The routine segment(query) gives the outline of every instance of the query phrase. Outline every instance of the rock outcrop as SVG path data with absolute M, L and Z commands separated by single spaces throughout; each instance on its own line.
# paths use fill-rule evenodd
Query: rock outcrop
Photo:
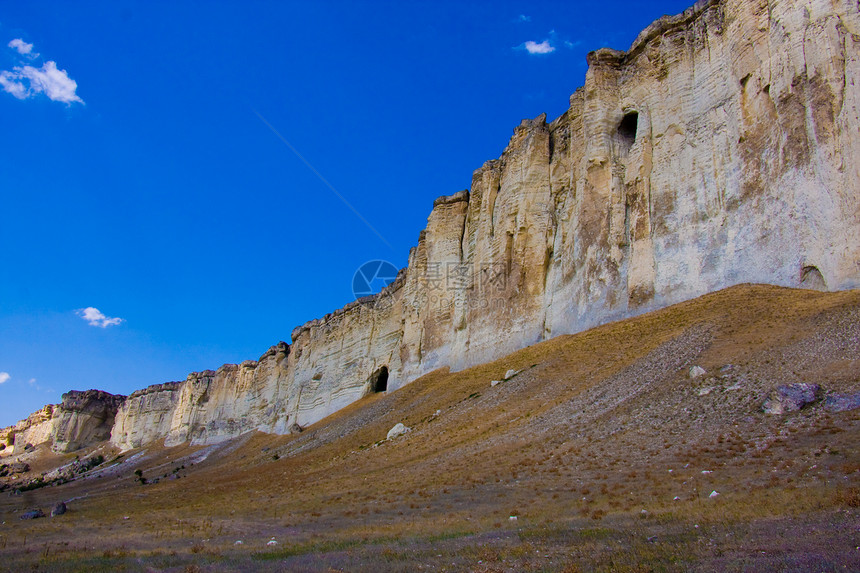
M 97 390 L 71 391 L 62 395 L 62 403 L 57 407 L 51 435 L 53 452 L 61 453 L 70 452 L 109 439 L 114 423 L 117 410 L 126 398 L 125 396 L 111 394 Z
M 378 389 L 384 372 L 385 390 L 394 390 L 427 372 L 445 366 L 458 369 L 485 362 L 541 340 L 655 309 L 740 283 L 765 283 L 794 287 L 835 290 L 860 287 L 860 161 L 860 88 L 860 15 L 856 0 L 703 0 L 679 16 L 661 18 L 642 32 L 627 52 L 604 49 L 589 54 L 585 85 L 571 96 L 569 110 L 549 123 L 544 115 L 520 123 L 500 159 L 489 161 L 473 174 L 470 190 L 437 199 L 406 267 L 380 295 L 368 297 L 293 330 L 292 345 L 278 344 L 257 360 L 190 375 L 184 382 L 154 386 L 132 394 L 118 410 L 111 441 L 126 450 L 162 438 L 166 444 L 216 442 L 253 429 L 280 433 L 315 422 Z
M 3 429 L 0 433 L 0 440 L 12 447 L 11 452 L 18 454 L 22 452 L 27 444 L 37 445 L 49 441 L 52 435 L 56 405 L 46 405 L 40 410 L 32 414 L 25 419 L 20 421 L 15 425 Z
M 795 383 L 793 384 L 781 385 L 772 391 L 767 400 L 763 403 L 762 408 L 765 413 L 776 415 L 780 415 L 785 413 L 798 411 L 818 400 L 821 389 L 818 384 L 806 383 Z
M 190 440 L 196 443 L 214 443 L 256 429 L 269 432 L 288 433 L 290 423 L 294 421 L 287 411 L 285 395 L 288 388 L 288 360 L 290 346 L 282 342 L 265 352 L 258 361 L 245 361 L 241 365 L 227 364 L 214 371 L 210 370 L 190 374 L 185 381 L 151 386 L 131 394 L 119 410 L 111 437 L 113 443 L 125 449 L 137 447 L 155 440 L 164 439 L 167 446 L 176 445 Z

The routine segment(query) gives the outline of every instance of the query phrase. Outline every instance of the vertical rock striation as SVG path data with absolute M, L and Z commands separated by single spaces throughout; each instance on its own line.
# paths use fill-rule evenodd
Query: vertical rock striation
M 860 79 L 860 16 L 856 0 L 703 0 L 679 16 L 661 18 L 642 32 L 627 52 L 602 49 L 589 54 L 585 85 L 571 96 L 569 111 L 549 123 L 544 115 L 520 123 L 500 159 L 489 161 L 474 173 L 470 190 L 437 199 L 406 268 L 380 295 L 363 299 L 293 330 L 291 343 L 274 346 L 259 360 L 190 375 L 186 381 L 155 386 L 134 393 L 119 407 L 111 440 L 126 450 L 163 438 L 166 444 L 215 442 L 253 429 L 280 433 L 312 423 L 378 389 L 381 372 L 393 390 L 429 371 L 444 366 L 458 369 L 485 362 L 535 342 L 686 300 L 724 287 L 747 282 L 832 290 L 860 287 Z
M 40 410 L 32 414 L 25 419 L 12 426 L 0 430 L 0 442 L 12 447 L 10 453 L 21 453 L 26 445 L 30 444 L 35 446 L 50 440 L 52 433 L 55 413 L 57 407 L 53 405 L 46 405 Z
M 118 409 L 127 397 L 96 390 L 71 391 L 63 395 L 61 404 L 56 408 L 51 432 L 52 448 L 55 453 L 64 453 L 74 451 L 109 439 Z

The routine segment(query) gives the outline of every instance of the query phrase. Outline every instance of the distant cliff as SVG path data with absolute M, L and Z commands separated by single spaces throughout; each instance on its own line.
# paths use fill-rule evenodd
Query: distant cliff
M 356 302 L 293 330 L 291 345 L 280 343 L 257 360 L 190 375 L 186 381 L 154 386 L 132 394 L 118 410 L 110 441 L 126 450 L 164 437 L 168 445 L 184 442 L 211 443 L 255 429 L 279 434 L 317 421 L 373 391 L 395 389 L 443 365 L 458 369 L 490 360 L 536 342 L 675 303 L 742 282 L 834 290 L 860 287 L 860 88 L 860 17 L 856 0 L 714 0 L 700 2 L 679 16 L 661 18 L 641 33 L 627 53 L 604 49 L 589 54 L 585 85 L 571 96 L 569 111 L 549 123 L 544 116 L 521 122 L 500 159 L 489 161 L 474 173 L 470 190 L 437 199 L 406 268 L 380 295 Z
M 57 453 L 65 453 L 105 441 L 110 438 L 118 408 L 125 401 L 126 397 L 97 390 L 70 391 L 62 395 L 62 402 L 57 405 L 49 405 L 13 426 L 0 430 L 0 443 L 13 445 L 13 453 L 19 453 L 30 444 L 34 446 L 50 441 L 52 450 Z

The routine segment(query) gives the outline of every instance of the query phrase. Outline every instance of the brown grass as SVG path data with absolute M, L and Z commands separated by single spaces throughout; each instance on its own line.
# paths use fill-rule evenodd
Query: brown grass
M 119 474 L 1 498 L 0 567 L 26 568 L 34 564 L 53 569 L 165 567 L 239 570 L 291 564 L 298 570 L 413 570 L 417 564 L 461 570 L 673 570 L 695 566 L 780 568 L 749 547 L 740 534 L 791 561 L 794 546 L 774 532 L 790 532 L 794 544 L 821 558 L 806 564 L 854 564 L 844 520 L 856 519 L 860 465 L 857 412 L 831 414 L 816 406 L 778 418 L 759 411 L 764 396 L 777 382 L 813 380 L 834 391 L 860 390 L 860 356 L 846 343 L 860 308 L 860 292 L 826 294 L 758 286 L 741 286 L 647 315 L 532 346 L 495 362 L 460 372 L 436 371 L 389 395 L 373 395 L 292 437 L 257 434 L 240 438 L 235 451 L 222 455 L 216 447 L 205 462 L 190 466 L 190 459 L 201 447 L 149 448 L 141 459 L 123 465 Z M 15 512 L 86 494 L 61 518 L 19 522 Z M 180 478 L 143 486 L 135 480 L 134 470 L 155 478 L 184 465 Z M 408 435 L 388 443 L 383 438 L 397 421 L 413 428 Z M 490 382 L 513 368 L 524 373 L 491 389 Z M 692 381 L 686 373 L 693 363 L 705 367 L 709 375 Z M 809 531 L 828 531 L 828 544 Z M 724 380 L 720 368 L 735 365 Z

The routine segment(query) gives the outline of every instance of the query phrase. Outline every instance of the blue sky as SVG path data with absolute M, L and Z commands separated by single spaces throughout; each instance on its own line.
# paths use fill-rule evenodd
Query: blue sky
M 381 258 L 403 267 L 436 197 L 468 188 L 473 170 L 501 153 L 519 121 L 546 112 L 551 119 L 565 111 L 569 95 L 584 82 L 586 52 L 604 46 L 626 49 L 641 29 L 661 15 L 682 12 L 692 1 L 560 2 L 19 2 L 0 5 L 0 396 L 0 427 L 12 424 L 68 390 L 95 388 L 124 394 L 153 383 L 184 379 L 188 372 L 258 357 L 272 344 L 289 339 L 292 328 L 350 302 L 353 274 L 362 263 Z

